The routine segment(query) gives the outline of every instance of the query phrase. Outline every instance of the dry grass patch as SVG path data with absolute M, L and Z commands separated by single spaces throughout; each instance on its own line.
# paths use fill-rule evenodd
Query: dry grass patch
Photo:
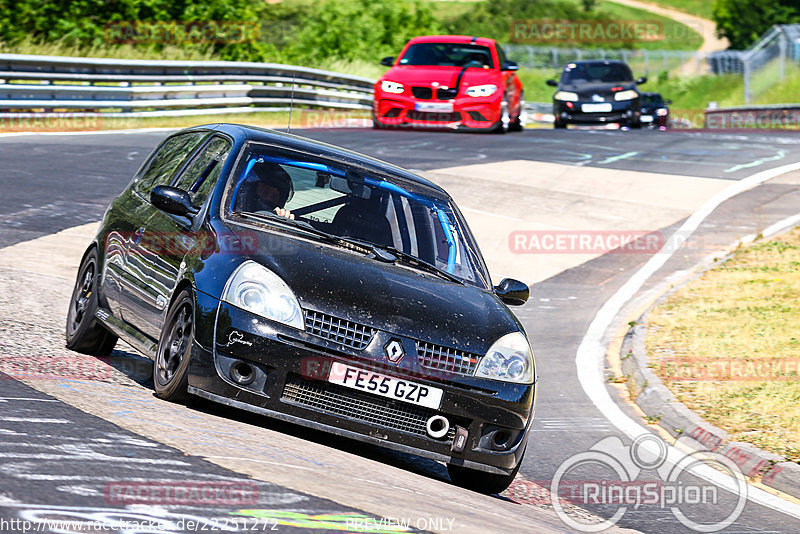
M 711 423 L 727 431 L 733 440 L 746 442 L 796 461 L 800 461 L 800 288 L 800 229 L 736 252 L 732 258 L 676 291 L 649 313 L 647 345 L 648 358 L 655 371 L 680 400 Z

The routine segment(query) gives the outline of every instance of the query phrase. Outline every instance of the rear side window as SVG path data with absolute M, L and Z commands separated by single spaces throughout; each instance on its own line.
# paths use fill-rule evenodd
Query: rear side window
M 189 192 L 192 202 L 196 205 L 203 205 L 219 176 L 222 168 L 231 150 L 231 143 L 223 138 L 215 136 L 203 147 L 177 179 L 174 186 Z
M 133 184 L 134 191 L 147 198 L 150 192 L 155 186 L 169 184 L 174 173 L 199 144 L 208 132 L 190 132 L 169 137 L 156 151 L 150 158 L 141 171 Z

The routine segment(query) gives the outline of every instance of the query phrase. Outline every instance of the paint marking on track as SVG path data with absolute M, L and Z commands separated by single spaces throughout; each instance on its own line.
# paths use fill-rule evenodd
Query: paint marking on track
M 736 172 L 736 171 L 761 165 L 768 162 L 775 161 L 785 158 L 786 152 L 783 150 L 781 148 L 776 156 L 764 158 L 757 160 L 744 164 L 739 164 L 724 170 L 723 172 L 727 173 Z
M 0 402 L 17 401 L 27 401 L 46 402 L 50 402 L 57 403 L 61 401 L 53 399 L 29 398 L 24 398 L 4 397 L 0 397 Z
M 605 302 L 592 321 L 578 348 L 575 361 L 579 380 L 583 389 L 589 398 L 611 423 L 631 439 L 651 434 L 649 430 L 627 415 L 611 397 L 606 388 L 603 373 L 605 350 L 603 338 L 617 315 L 649 278 L 660 269 L 680 246 L 717 207 L 725 201 L 780 175 L 794 171 L 800 170 L 800 162 L 763 171 L 738 181 L 715 195 L 705 203 L 683 223 L 666 242 L 674 245 L 650 258 L 636 273 Z M 796 518 L 800 518 L 800 505 L 784 500 L 757 487 L 749 486 L 747 493 L 748 500 Z M 692 473 L 735 494 L 738 488 L 735 480 L 710 467 L 692 469 Z M 670 445 L 668 449 L 667 461 L 675 465 L 687 458 L 684 453 Z
M 597 163 L 600 164 L 608 164 L 633 157 L 639 153 L 635 151 L 623 154 L 611 156 Z
M 7 422 L 14 422 L 37 423 L 62 424 L 67 424 L 73 422 L 65 419 L 45 418 L 33 418 L 11 417 L 0 417 L 0 421 Z

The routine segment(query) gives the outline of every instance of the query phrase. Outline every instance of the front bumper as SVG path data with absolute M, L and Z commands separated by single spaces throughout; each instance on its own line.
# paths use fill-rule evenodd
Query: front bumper
M 606 124 L 611 123 L 638 124 L 640 112 L 633 100 L 615 102 L 604 102 L 599 104 L 611 104 L 611 111 L 583 111 L 585 105 L 593 105 L 599 103 L 588 101 L 569 102 L 554 100 L 554 114 L 557 121 L 566 124 Z
M 433 372 L 421 366 L 413 350 L 413 340 L 378 330 L 366 348 L 357 351 L 299 330 L 269 321 L 222 303 L 219 312 L 213 353 L 199 345 L 195 346 L 189 372 L 190 392 L 227 405 L 396 450 L 495 474 L 507 474 L 520 462 L 533 416 L 535 385 L 510 384 L 441 372 Z M 374 372 L 442 389 L 444 393 L 439 409 L 435 410 L 343 387 L 327 381 L 331 363 L 336 361 Z M 450 432 L 440 440 L 430 437 L 425 430 L 425 422 L 434 415 L 443 415 L 450 423 Z M 397 365 L 388 363 L 382 347 L 391 339 L 401 340 L 407 354 Z M 253 380 L 244 386 L 232 380 L 232 368 L 243 361 L 255 368 Z M 468 432 L 464 451 L 453 450 L 457 426 Z M 506 438 L 500 448 L 496 446 L 498 436 Z
M 373 108 L 373 120 L 381 127 L 412 127 L 486 130 L 493 129 L 502 119 L 502 95 L 499 91 L 490 97 L 476 97 L 463 96 L 448 100 L 424 100 L 405 95 L 399 95 L 382 92 L 376 95 Z M 440 107 L 440 110 L 424 110 L 432 107 Z

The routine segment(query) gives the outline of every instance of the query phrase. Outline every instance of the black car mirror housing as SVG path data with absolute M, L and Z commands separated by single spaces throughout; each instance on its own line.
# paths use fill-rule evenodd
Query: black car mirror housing
M 383 58 L 380 62 L 381 65 L 390 67 L 393 66 L 394 61 L 394 57 L 392 56 L 388 56 Z
M 516 62 L 512 61 L 508 60 L 510 61 L 505 61 L 501 66 L 501 70 L 504 71 L 515 71 L 519 70 L 519 66 Z
M 528 285 L 515 279 L 505 278 L 494 289 L 495 292 L 505 304 L 517 306 L 525 304 L 530 296 L 530 290 Z
M 557 87 L 558 86 L 558 82 L 557 81 L 552 79 L 548 79 L 547 81 L 546 79 L 546 84 L 549 86 Z
M 161 185 L 156 187 L 151 191 L 150 200 L 151 204 L 162 211 L 179 216 L 186 216 L 190 217 L 195 215 L 199 212 L 200 208 L 193 204 L 188 192 L 175 187 Z
M 643 84 L 647 82 L 647 77 L 639 77 L 636 81 L 637 84 Z

